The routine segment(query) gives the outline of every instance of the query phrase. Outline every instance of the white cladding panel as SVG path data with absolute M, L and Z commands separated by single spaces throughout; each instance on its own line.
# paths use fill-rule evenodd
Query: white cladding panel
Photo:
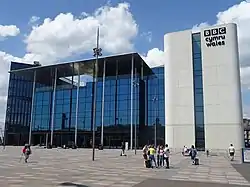
M 237 28 L 235 24 L 227 24 L 213 27 L 205 28 L 201 30 L 201 49 L 202 55 L 204 106 L 205 145 L 207 149 L 227 149 L 230 143 L 233 143 L 236 149 L 242 148 L 244 144 L 243 137 L 241 91 L 240 82 L 239 61 L 237 35 Z M 166 54 L 165 73 L 165 118 L 166 128 L 165 132 L 166 142 L 172 148 L 180 149 L 185 145 L 189 146 L 195 143 L 194 112 L 193 77 L 192 38 L 192 32 L 190 30 L 166 34 L 164 37 L 164 50 Z M 209 36 L 210 32 L 214 35 Z M 206 29 L 206 37 L 204 34 Z
M 239 149 L 243 147 L 243 134 L 242 121 L 243 117 L 242 112 L 239 63 L 237 36 L 237 28 L 235 24 L 229 24 L 225 25 L 221 25 L 202 29 L 201 34 L 202 63 L 203 73 L 204 112 L 205 134 L 206 148 L 211 149 L 227 149 L 230 143 L 233 143 L 236 148 Z
M 193 76 L 192 53 L 192 35 L 191 31 L 180 31 L 182 32 L 171 33 L 164 36 L 164 50 L 166 54 L 167 58 L 165 66 L 165 121 L 166 125 L 165 134 L 166 143 L 168 143 L 170 148 L 181 148 L 185 145 L 190 145 L 194 144 L 194 111 L 193 88 Z

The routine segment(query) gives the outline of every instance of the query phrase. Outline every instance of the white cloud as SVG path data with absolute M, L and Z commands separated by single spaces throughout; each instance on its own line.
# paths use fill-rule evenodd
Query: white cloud
M 152 42 L 152 32 L 150 31 L 146 32 L 143 32 L 141 35 L 141 37 L 147 38 L 146 39 L 149 43 Z
M 16 36 L 20 33 L 20 29 L 15 25 L 0 25 L 0 39 L 3 38 L 5 38 L 11 36 Z
M 97 27 L 100 26 L 100 44 L 103 49 L 104 55 L 111 53 L 117 53 L 128 52 L 134 50 L 133 40 L 138 35 L 138 26 L 130 11 L 128 3 L 121 3 L 114 7 L 106 5 L 98 9 L 93 13 L 88 13 L 84 12 L 79 16 L 68 13 L 62 13 L 53 18 L 47 18 L 39 25 L 33 26 L 31 32 L 27 34 L 25 41 L 27 45 L 27 53 L 21 58 L 17 58 L 9 54 L 0 51 L 0 111 L 0 121 L 4 121 L 5 114 L 8 76 L 8 72 L 10 61 L 39 61 L 43 64 L 47 64 L 57 60 L 77 54 L 92 53 L 92 49 L 95 45 Z M 218 13 L 217 18 L 218 20 L 216 24 L 235 21 L 238 25 L 239 31 L 239 41 L 242 69 L 242 81 L 250 85 L 250 66 L 249 53 L 248 53 L 250 41 L 250 24 L 245 24 L 250 22 L 250 4 L 243 2 L 238 5 L 236 5 L 223 12 Z M 166 59 L 165 53 L 161 50 L 157 48 L 153 48 L 142 58 L 152 67 L 163 65 Z M 14 36 L 21 32 L 15 25 L 5 26 L 0 25 L 0 37 Z M 201 27 L 209 25 L 205 22 L 194 26 L 194 31 Z M 37 23 L 38 19 L 33 18 L 29 21 Z M 150 32 L 146 34 L 150 37 Z M 141 34 L 145 36 L 145 33 Z
M 245 88 L 250 89 L 250 36 L 250 1 L 244 1 L 240 3 L 235 5 L 224 11 L 218 13 L 217 16 L 217 20 L 216 24 L 232 23 L 232 22 L 237 24 L 238 28 L 239 53 L 240 55 L 241 75 L 241 79 L 242 87 Z M 246 105 L 243 100 L 243 104 L 244 116 L 250 117 L 250 106 Z M 199 29 L 196 27 L 202 27 L 210 25 L 207 23 L 202 23 L 202 24 L 198 26 L 197 25 L 192 29 Z
M 86 17 L 90 16 L 89 15 L 88 13 L 84 12 L 82 12 L 81 15 L 83 18 Z
M 241 74 L 241 78 L 243 86 L 246 86 L 250 88 L 250 79 L 249 81 L 250 75 L 250 51 L 249 53 L 250 45 L 250 3 L 246 1 L 245 1 L 233 6 L 226 10 L 217 14 L 217 20 L 216 24 L 232 23 L 232 22 L 237 24 L 238 28 L 238 32 L 239 50 L 240 56 Z M 209 26 L 209 24 L 205 22 L 206 23 L 202 23 L 199 25 L 195 25 L 192 30 L 198 30 L 202 27 Z
M 134 50 L 133 40 L 137 35 L 138 31 L 138 27 L 129 9 L 129 3 L 121 3 L 114 7 L 104 6 L 98 9 L 92 14 L 84 13 L 85 17 L 81 18 L 77 17 L 70 13 L 62 14 L 57 15 L 54 19 L 46 18 L 41 25 L 33 27 L 31 33 L 26 37 L 25 42 L 27 45 L 27 51 L 32 56 L 37 56 L 43 59 L 37 59 L 44 63 L 49 63 L 44 59 L 50 59 L 50 62 L 57 59 L 61 59 L 76 54 L 92 53 L 92 49 L 96 44 L 96 31 L 98 26 L 100 26 L 100 45 L 103 49 L 104 54 L 128 52 Z
M 5 116 L 8 81 L 9 77 L 8 72 L 10 66 L 10 62 L 13 61 L 28 62 L 39 61 L 43 64 L 50 64 L 58 60 L 62 60 L 75 54 L 83 54 L 91 52 L 96 43 L 96 31 L 98 26 L 100 26 L 100 47 L 102 47 L 104 55 L 112 53 L 117 53 L 128 52 L 134 50 L 133 39 L 138 35 L 138 26 L 129 9 L 129 3 L 121 3 L 114 7 L 109 6 L 109 4 L 97 9 L 94 13 L 82 13 L 82 15 L 78 17 L 70 13 L 60 14 L 53 18 L 47 18 L 39 25 L 33 25 L 31 32 L 27 34 L 25 41 L 27 45 L 27 53 L 21 58 L 17 58 L 0 50 L 0 121 L 4 122 Z M 17 35 L 20 31 L 16 26 L 0 26 L 0 36 L 4 37 Z M 38 22 L 38 17 L 33 16 L 30 20 L 29 24 Z
M 201 28 L 203 28 L 209 26 L 209 24 L 205 22 L 202 23 L 198 24 L 197 24 L 193 26 L 192 31 L 194 33 L 199 32 Z
M 142 57 L 147 64 L 151 67 L 154 67 L 159 66 L 164 64 L 166 60 L 166 54 L 164 52 L 157 48 L 152 48 L 154 49 L 149 50 L 146 55 L 142 55 Z
M 226 10 L 218 13 L 216 17 L 217 17 L 217 20 L 215 24 L 231 23 L 233 22 L 237 24 L 238 28 L 239 49 L 240 55 L 241 72 L 242 82 L 243 85 L 247 85 L 250 89 L 250 50 L 249 52 L 250 46 L 250 0 L 249 2 L 245 1 L 233 6 Z M 161 60 L 157 59 L 161 56 L 164 58 L 164 55 L 161 55 L 164 52 L 157 48 L 155 48 L 149 51 L 147 57 L 150 53 L 151 57 L 145 59 L 151 59 L 150 61 L 148 61 L 149 65 L 151 65 L 152 61 L 156 61 L 157 61 L 158 62 L 153 62 L 153 64 L 159 64 L 160 66 L 160 62 L 164 63 L 164 59 Z M 209 26 L 210 25 L 206 22 L 202 22 L 204 23 L 197 24 L 193 26 L 192 30 L 193 32 L 197 32 L 202 28 Z M 152 60 L 152 59 L 151 56 L 155 56 L 158 58 L 155 60 Z M 151 54 L 153 53 L 154 55 Z
M 240 58 L 241 72 L 241 76 L 242 88 L 245 90 L 246 87 L 249 91 L 250 89 L 250 33 L 250 1 L 245 1 L 233 6 L 226 10 L 218 13 L 217 16 L 217 20 L 215 24 L 234 23 L 236 23 L 238 27 L 238 34 L 239 48 Z M 164 58 L 163 51 L 162 51 L 157 48 L 153 48 L 155 49 L 150 50 L 147 55 L 145 59 L 148 63 L 150 65 L 161 64 L 164 62 Z M 193 26 L 192 30 L 193 32 L 197 32 L 202 28 L 209 26 L 208 22 L 204 22 Z M 244 97 L 243 100 L 243 106 L 244 116 L 246 117 L 250 117 L 250 106 L 246 104 L 244 104 Z
M 30 23 L 31 25 L 35 23 L 40 20 L 40 17 L 36 16 L 32 16 L 29 21 L 29 25 Z

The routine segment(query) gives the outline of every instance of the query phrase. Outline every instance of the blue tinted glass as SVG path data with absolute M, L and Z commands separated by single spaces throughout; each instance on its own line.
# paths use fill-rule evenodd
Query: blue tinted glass
M 197 42 L 198 40 L 198 42 L 202 40 L 201 39 L 200 33 L 194 33 L 193 35 L 192 33 L 192 38 L 193 42 Z
M 196 54 L 200 54 L 201 52 L 201 43 L 199 42 L 193 42 L 193 53 Z
M 195 76 L 194 79 L 194 86 L 195 90 L 197 88 L 203 88 L 203 81 L 202 83 L 203 79 L 202 81 L 202 76 Z
M 201 59 L 201 54 L 199 53 L 195 53 L 194 55 L 193 53 L 193 58 L 196 59 Z
M 203 96 L 203 86 L 202 67 L 201 49 L 200 44 L 200 34 L 193 34 L 193 43 L 192 41 L 193 47 L 193 68 L 194 98 L 194 107 L 195 127 L 195 143 L 197 148 L 200 149 L 204 150 L 205 148 L 205 144 L 204 125 L 204 115 Z
M 203 95 L 201 94 L 195 94 L 195 106 L 203 106 Z
M 194 59 L 193 62 L 193 70 L 196 71 L 201 71 L 202 69 L 201 59 Z

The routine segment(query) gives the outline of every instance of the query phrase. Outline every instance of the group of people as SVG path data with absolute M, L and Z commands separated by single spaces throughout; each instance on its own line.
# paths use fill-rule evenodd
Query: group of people
M 166 169 L 169 169 L 169 163 L 170 151 L 167 143 L 165 146 L 161 145 L 158 145 L 157 148 L 153 145 L 145 145 L 142 150 L 143 154 L 144 162 L 145 167 L 149 168 L 153 168 L 153 164 L 154 162 L 154 167 L 158 168 L 159 167 L 164 167 L 166 164 Z M 192 161 L 193 161 L 193 164 L 197 165 L 196 162 L 198 161 L 197 158 L 197 151 L 194 145 L 193 144 L 189 150 L 185 145 L 182 152 L 183 156 L 190 156 Z M 28 160 L 30 155 L 32 154 L 30 145 L 26 143 L 22 150 L 22 155 L 24 155 L 24 160 L 26 164 Z M 230 144 L 228 151 L 229 151 L 230 160 L 233 161 L 234 159 L 235 153 L 235 149 L 233 145 L 234 144 Z M 125 145 L 123 141 L 121 147 L 122 150 L 120 156 L 126 156 L 125 151 Z M 207 154 L 208 156 L 208 152 L 207 150 Z M 156 154 L 156 158 L 155 160 L 155 156 Z
M 157 146 L 157 148 L 156 149 L 154 145 L 146 145 L 144 146 L 142 151 L 143 153 L 144 163 L 145 167 L 149 168 L 153 168 L 153 167 L 157 168 L 160 167 L 164 167 L 166 164 L 166 169 L 169 169 L 169 161 L 170 153 L 167 143 L 165 146 L 161 145 Z M 156 154 L 156 158 L 155 160 L 155 156 Z M 154 163 L 154 167 L 153 165 Z

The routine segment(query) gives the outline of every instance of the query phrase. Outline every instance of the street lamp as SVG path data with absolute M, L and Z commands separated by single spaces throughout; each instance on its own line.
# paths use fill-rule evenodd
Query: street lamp
M 154 97 L 152 100 L 154 104 L 155 108 L 155 119 L 154 134 L 154 142 L 156 148 L 157 145 L 157 103 L 155 102 L 159 99 L 155 96 Z
M 134 137 L 135 135 L 134 145 L 135 143 L 135 154 L 136 156 L 137 146 L 137 119 L 135 123 L 135 128 L 134 133 L 135 133 Z M 139 83 L 134 80 L 133 82 L 133 86 L 136 88 L 138 85 L 139 87 Z M 137 107 L 138 106 L 136 101 L 136 110 L 138 110 Z
M 94 91 L 93 108 L 93 112 L 92 110 L 93 116 L 92 133 L 92 161 L 94 161 L 95 155 L 95 137 L 96 115 L 96 100 L 97 86 L 98 70 L 98 57 L 103 55 L 102 54 L 101 52 L 102 50 L 103 49 L 99 48 L 99 28 L 98 26 L 97 33 L 97 41 L 96 46 L 93 50 L 94 55 L 92 56 L 96 57 L 95 63 L 94 74 L 95 72 L 94 79 Z

